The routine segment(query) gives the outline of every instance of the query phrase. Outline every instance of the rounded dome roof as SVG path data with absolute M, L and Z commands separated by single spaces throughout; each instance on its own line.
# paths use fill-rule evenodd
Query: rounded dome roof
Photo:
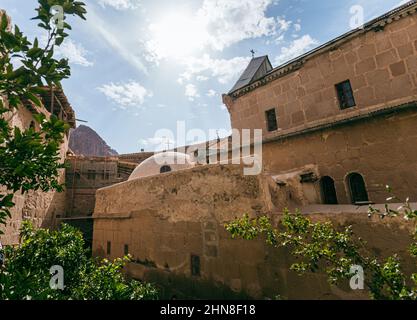
M 131 174 L 128 180 L 131 180 L 151 176 L 157 175 L 162 173 L 181 170 L 191 168 L 195 166 L 195 164 L 192 160 L 191 156 L 187 154 L 176 152 L 163 152 L 154 155 L 147 159 L 137 166 L 135 170 Z

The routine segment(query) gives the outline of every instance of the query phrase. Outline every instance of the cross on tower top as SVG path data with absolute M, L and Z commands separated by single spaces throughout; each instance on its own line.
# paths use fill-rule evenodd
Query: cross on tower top
M 250 51 L 252 55 L 252 58 L 256 57 L 255 56 L 255 52 L 252 48 Z

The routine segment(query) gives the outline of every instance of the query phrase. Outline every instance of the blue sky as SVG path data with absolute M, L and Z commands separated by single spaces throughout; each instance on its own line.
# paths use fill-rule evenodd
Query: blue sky
M 230 129 L 229 115 L 222 103 L 221 94 L 228 92 L 250 60 L 250 50 L 254 49 L 257 55 L 268 55 L 274 67 L 351 29 L 352 8 L 362 7 L 365 22 L 404 2 L 398 0 L 196 0 L 85 0 L 87 7 L 87 21 L 69 19 L 73 27 L 70 38 L 58 52 L 60 56 L 69 58 L 72 69 L 72 77 L 63 82 L 64 89 L 79 119 L 87 120 L 89 126 L 98 132 L 110 146 L 120 153 L 138 152 L 142 147 L 149 151 L 161 146 L 161 135 L 156 132 L 162 129 L 176 131 L 178 121 L 184 121 L 187 130 L 197 128 L 209 134 L 209 129 L 220 129 L 220 136 Z M 31 38 L 42 35 L 34 22 L 29 19 L 35 15 L 36 0 L 0 0 L 0 8 L 6 9 L 13 21 Z

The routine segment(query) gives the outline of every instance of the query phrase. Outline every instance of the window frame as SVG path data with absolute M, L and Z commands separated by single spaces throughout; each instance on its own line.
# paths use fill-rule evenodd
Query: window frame
M 87 173 L 87 180 L 96 180 L 97 172 L 96 170 L 88 170 Z
M 353 90 L 352 85 L 349 79 L 346 80 L 336 84 L 335 87 L 340 109 L 343 110 L 349 109 L 357 106 L 356 103 Z M 347 91 L 345 85 L 349 85 L 348 86 L 349 91 Z M 349 99 L 348 95 L 352 95 Z
M 168 165 L 164 165 L 160 167 L 160 174 L 168 173 L 173 171 L 171 166 Z
M 272 108 L 265 111 L 266 125 L 268 132 L 274 132 L 278 130 L 278 120 L 277 115 L 276 108 Z M 271 115 L 273 111 L 274 117 L 274 122 L 272 126 L 270 122 L 272 119 L 272 116 L 270 120 L 270 118 L 269 115 L 271 112 Z
M 190 259 L 190 267 L 191 275 L 195 277 L 200 277 L 201 275 L 201 260 L 199 255 L 191 254 Z
M 107 246 L 106 251 L 107 255 L 111 255 L 111 244 L 112 246 L 111 241 L 107 241 Z

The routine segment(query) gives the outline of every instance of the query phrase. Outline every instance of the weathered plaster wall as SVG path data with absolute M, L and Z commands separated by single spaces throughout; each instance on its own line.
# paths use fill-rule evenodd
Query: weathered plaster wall
M 286 193 L 274 190 L 269 178 L 262 175 L 254 177 L 244 177 L 240 166 L 224 165 L 212 165 L 126 182 L 98 190 L 94 219 L 93 254 L 114 259 L 128 252 L 133 256 L 134 263 L 129 264 L 127 271 L 130 276 L 159 284 L 164 298 L 234 298 L 238 297 L 273 298 L 277 295 L 287 299 L 366 298 L 366 293 L 353 292 L 344 284 L 340 288 L 330 287 L 324 274 L 310 274 L 305 277 L 299 277 L 288 269 L 293 261 L 288 252 L 267 247 L 262 240 L 249 241 L 233 240 L 224 228 L 224 223 L 239 217 L 244 213 L 272 214 L 276 221 L 281 215 L 274 213 L 270 191 L 276 192 L 277 203 L 286 204 Z M 334 221 L 338 225 L 354 224 L 355 232 L 370 243 L 373 253 L 385 255 L 395 252 L 403 253 L 410 240 L 411 227 L 399 219 L 387 221 L 367 218 L 366 206 L 358 210 L 355 206 L 335 207 L 326 207 L 327 213 L 315 214 L 324 208 L 307 208 L 305 212 L 316 220 Z M 192 275 L 191 255 L 200 258 L 200 275 Z M 411 269 L 413 265 L 406 263 L 407 268 Z
M 3 245 L 16 244 L 19 242 L 19 231 L 22 221 L 27 220 L 31 220 L 36 227 L 51 227 L 55 226 L 57 217 L 65 215 L 65 192 L 61 193 L 55 192 L 30 191 L 29 193 L 23 195 L 18 191 L 14 197 L 15 206 L 11 211 L 12 217 L 8 220 L 5 228 L 3 227 L 5 234 L 0 236 L 0 240 Z M 31 112 L 22 106 L 11 114 L 6 114 L 6 118 L 10 120 L 11 126 L 16 126 L 25 131 L 34 120 Z M 68 136 L 65 134 L 64 141 L 60 147 L 60 157 L 62 162 L 64 161 L 68 147 Z M 62 168 L 59 175 L 59 183 L 65 183 L 65 173 Z
M 173 221 L 189 218 L 198 219 L 204 219 L 210 214 L 219 221 L 225 221 L 235 216 L 234 212 L 253 207 L 254 211 L 261 213 L 269 212 L 273 208 L 268 190 L 269 186 L 266 178 L 262 176 L 243 176 L 243 168 L 239 165 L 214 165 L 212 166 L 201 166 L 191 169 L 167 173 L 156 176 L 133 180 L 98 190 L 96 196 L 96 205 L 94 213 L 95 218 L 124 216 L 136 212 L 142 208 L 157 211 L 160 216 Z
M 265 214 L 273 209 L 269 191 L 270 185 L 268 179 L 263 176 L 243 176 L 243 168 L 238 165 L 214 165 L 212 166 L 201 166 L 191 169 L 168 173 L 157 176 L 133 180 L 98 190 L 94 218 L 94 233 L 93 250 L 94 254 L 112 258 L 124 256 L 126 244 L 138 264 L 132 264 L 132 276 L 138 276 L 134 266 L 149 262 L 154 263 L 162 270 L 168 269 L 180 276 L 189 274 L 189 264 L 190 254 L 201 255 L 201 263 L 213 265 L 211 273 L 216 281 L 223 276 L 222 272 L 226 270 L 231 274 L 236 270 L 233 260 L 228 260 L 229 250 L 223 251 L 224 237 L 223 223 L 241 215 L 242 212 Z M 107 242 L 111 242 L 111 253 L 107 255 Z

